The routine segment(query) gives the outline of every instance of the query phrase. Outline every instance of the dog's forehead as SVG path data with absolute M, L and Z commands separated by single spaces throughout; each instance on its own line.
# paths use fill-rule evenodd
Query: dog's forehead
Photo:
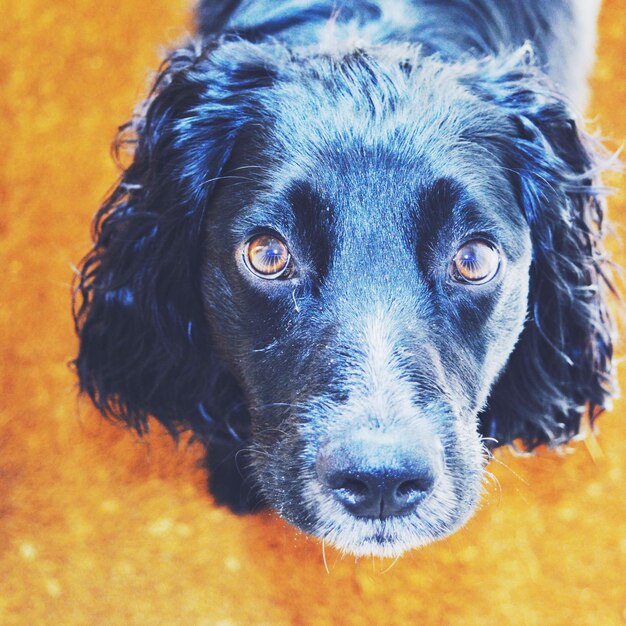
M 268 159 L 277 165 L 281 173 L 275 178 L 287 187 L 294 180 L 308 181 L 315 188 L 323 189 L 326 197 L 335 195 L 334 205 L 361 203 L 376 206 L 382 211 L 409 204 L 416 194 L 440 179 L 449 180 L 486 204 L 500 204 L 514 222 L 520 218 L 503 163 L 493 148 L 473 139 L 476 127 L 484 128 L 492 124 L 495 135 L 509 122 L 503 114 L 482 102 L 458 83 L 458 72 L 429 59 L 407 72 L 396 58 L 377 60 L 350 57 L 332 63 L 327 59 L 301 71 L 295 78 L 279 82 L 266 105 L 272 108 L 267 144 L 269 148 Z
M 359 52 L 339 57 L 306 57 L 293 64 L 288 71 L 277 80 L 267 94 L 268 99 L 264 103 L 275 123 L 278 138 L 288 138 L 287 150 L 292 146 L 312 151 L 351 142 L 365 146 L 385 145 L 409 156 L 420 149 L 432 152 L 453 146 L 471 136 L 476 126 L 502 132 L 508 123 L 506 117 L 495 107 L 481 100 L 468 89 L 464 74 L 468 71 L 463 64 L 449 66 L 434 59 L 408 58 L 398 53 L 390 55 L 375 51 L 367 54 Z
M 299 121 L 288 119 L 289 131 L 282 127 L 279 119 L 267 142 L 268 162 L 273 162 L 270 195 L 289 200 L 286 204 L 292 206 L 304 198 L 307 209 L 322 212 L 355 236 L 359 233 L 381 237 L 387 231 L 401 236 L 399 225 L 405 225 L 408 219 L 433 219 L 430 210 L 435 205 L 451 218 L 456 206 L 472 206 L 475 212 L 494 222 L 521 227 L 523 220 L 506 168 L 497 155 L 479 143 L 469 141 L 456 128 L 443 128 L 446 115 L 426 110 L 420 113 L 409 110 L 392 112 L 388 119 L 372 120 L 372 111 L 354 110 L 351 119 L 337 124 L 316 115 L 307 116 L 305 103 Z M 327 112 L 330 117 L 341 115 L 339 111 Z M 303 212 L 295 210 L 296 220 Z

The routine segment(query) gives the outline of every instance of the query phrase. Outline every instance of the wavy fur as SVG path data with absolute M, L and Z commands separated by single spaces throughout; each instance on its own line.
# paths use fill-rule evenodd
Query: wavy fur
M 75 362 L 81 388 L 104 415 L 120 419 L 143 435 L 153 415 L 174 435 L 188 429 L 207 446 L 212 491 L 239 513 L 269 503 L 295 524 L 352 551 L 391 554 L 451 532 L 472 513 L 482 474 L 481 440 L 533 448 L 541 444 L 560 445 L 578 434 L 585 414 L 592 423 L 615 393 L 611 322 L 606 303 L 610 265 L 602 245 L 605 208 L 598 176 L 602 166 L 602 148 L 582 131 L 555 80 L 543 71 L 554 43 L 536 42 L 537 58 L 529 45 L 508 52 L 522 42 L 505 40 L 508 4 L 482 0 L 468 15 L 469 24 L 448 32 L 445 45 L 438 43 L 441 32 L 424 27 L 415 44 L 353 45 L 343 51 L 299 46 L 305 27 L 328 27 L 328 17 L 347 29 L 374 27 L 384 41 L 394 36 L 388 2 L 351 3 L 338 18 L 327 3 L 299 2 L 277 4 L 268 20 L 257 23 L 237 2 L 203 3 L 198 14 L 204 37 L 170 53 L 148 99 L 118 136 L 115 149 L 131 151 L 131 162 L 94 219 L 94 247 L 79 266 L 73 311 L 81 348 Z M 339 142 L 347 155 L 359 144 L 359 129 L 388 141 L 391 154 L 407 154 L 407 172 L 399 185 L 408 188 L 423 175 L 410 153 L 415 142 L 426 147 L 433 168 L 451 171 L 447 145 L 466 150 L 474 177 L 463 163 L 421 194 L 453 207 L 468 195 L 457 180 L 492 182 L 483 193 L 500 206 L 504 240 L 510 239 L 511 278 L 503 278 L 502 293 L 511 293 L 510 311 L 487 295 L 470 302 L 465 292 L 438 314 L 407 268 L 411 261 L 397 268 L 389 335 L 403 356 L 392 379 L 402 381 L 409 399 L 394 418 L 411 424 L 411 404 L 429 406 L 448 460 L 446 496 L 432 501 L 426 513 L 383 547 L 362 539 L 377 527 L 352 523 L 354 540 L 341 535 L 345 510 L 333 517 L 333 500 L 324 494 L 324 520 L 314 506 L 320 490 L 310 464 L 326 437 L 343 436 L 335 424 L 350 406 L 368 406 L 367 390 L 355 401 L 356 387 L 349 387 L 358 338 L 312 305 L 321 298 L 352 333 L 362 321 L 349 299 L 366 309 L 371 295 L 391 288 L 388 280 L 377 286 L 373 278 L 341 277 L 350 288 L 333 301 L 322 294 L 337 281 L 330 251 L 348 246 L 337 224 L 351 218 L 340 211 L 315 221 L 318 190 L 285 183 L 284 159 L 330 176 L 316 160 L 317 142 Z M 291 203 L 311 207 L 301 226 L 317 246 L 300 252 L 320 277 L 268 301 L 253 293 L 228 261 L 229 253 L 213 253 L 230 237 L 241 236 L 252 217 L 236 217 L 249 205 L 268 203 L 260 223 L 280 223 L 288 218 L 272 213 L 270 200 L 284 191 Z M 360 215 L 356 230 L 374 221 L 390 242 L 395 236 L 372 211 L 365 195 L 350 209 Z M 409 10 L 432 18 L 434 13 L 465 11 L 466 3 L 415 2 Z M 357 181 L 352 189 L 369 187 L 366 155 L 360 167 L 353 158 L 335 162 Z M 400 218 L 410 240 L 415 218 L 426 240 L 443 223 L 407 213 Z M 430 328 L 446 327 L 421 340 L 405 338 L 408 327 L 418 338 L 420 331 L 406 315 L 418 309 Z M 557 1 L 544 4 L 538 19 L 554 13 L 569 29 L 573 16 Z M 455 45 L 479 35 L 485 44 L 455 60 Z M 414 98 L 421 113 L 414 121 L 401 114 Z M 382 155 L 376 166 L 382 181 L 392 162 Z M 475 419 L 451 430 L 451 420 L 471 414 Z M 457 330 L 459 311 L 466 311 L 466 330 Z M 523 242 L 528 235 L 530 247 L 526 269 Z M 317 113 L 302 114 L 316 97 Z M 263 326 L 248 318 L 251 310 L 265 321 Z M 492 325 L 473 322 L 476 311 Z M 330 110 L 336 122 L 319 122 Z M 480 21 L 494 15 L 490 30 Z M 407 138 L 393 126 L 400 119 Z M 515 299 L 527 288 L 527 302 Z M 288 363 L 284 374 L 273 363 Z M 428 354 L 419 346 L 433 343 Z

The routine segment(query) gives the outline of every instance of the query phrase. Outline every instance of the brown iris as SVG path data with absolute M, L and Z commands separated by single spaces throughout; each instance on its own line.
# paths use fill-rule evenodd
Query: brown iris
M 500 265 L 500 256 L 496 248 L 490 244 L 481 240 L 472 240 L 460 247 L 453 259 L 453 276 L 457 281 L 473 284 L 483 284 L 493 279 L 497 273 Z
M 246 266 L 257 276 L 267 279 L 275 279 L 284 275 L 288 270 L 291 257 L 289 250 L 286 245 L 279 237 L 271 235 L 259 235 L 250 239 L 244 247 L 243 256 Z

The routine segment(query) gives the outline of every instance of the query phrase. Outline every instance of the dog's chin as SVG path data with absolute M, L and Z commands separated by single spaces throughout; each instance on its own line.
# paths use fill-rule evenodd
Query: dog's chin
M 401 518 L 371 519 L 353 517 L 340 525 L 332 526 L 326 523 L 324 532 L 318 536 L 326 543 L 331 545 L 342 553 L 360 557 L 396 558 L 411 550 L 422 547 L 446 536 L 453 532 L 462 524 L 464 520 L 453 526 L 442 525 L 437 528 L 424 528 L 424 522 L 416 515 Z

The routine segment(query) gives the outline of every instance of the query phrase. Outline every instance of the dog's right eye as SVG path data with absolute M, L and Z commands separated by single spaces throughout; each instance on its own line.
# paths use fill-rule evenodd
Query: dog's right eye
M 243 260 L 248 270 L 258 277 L 266 279 L 276 279 L 281 277 L 286 278 L 290 268 L 291 255 L 287 246 L 284 241 L 275 235 L 262 234 L 253 237 L 246 242 L 243 251 Z

